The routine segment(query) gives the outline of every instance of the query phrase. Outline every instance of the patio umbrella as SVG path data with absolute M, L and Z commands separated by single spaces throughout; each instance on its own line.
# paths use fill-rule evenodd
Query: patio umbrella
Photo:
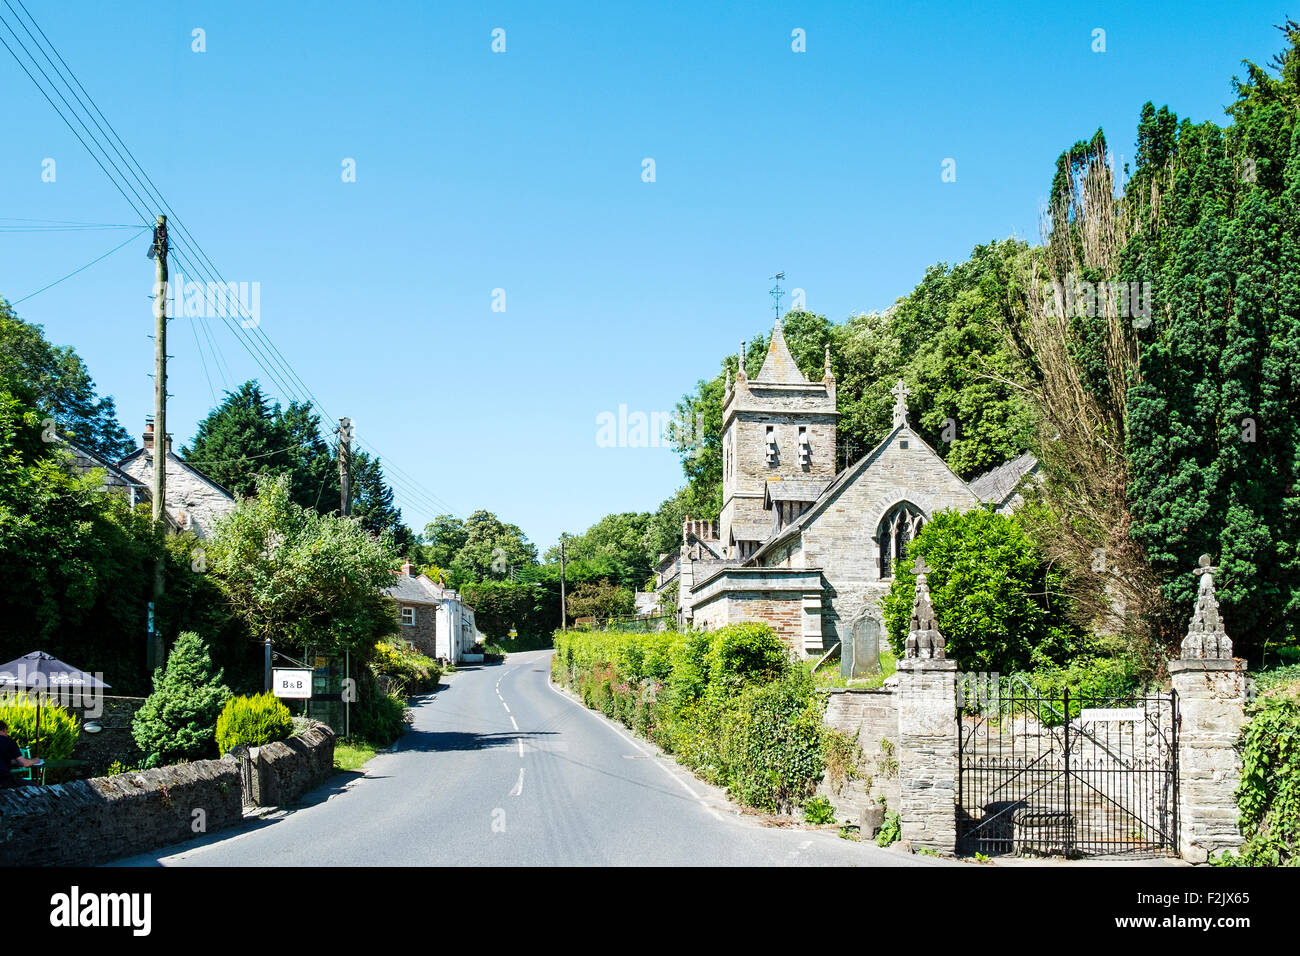
M 44 652 L 37 651 L 23 656 L 0 666 L 0 687 L 11 687 L 36 691 L 37 707 L 36 739 L 33 754 L 36 759 L 40 758 L 41 689 L 51 687 L 89 689 L 106 689 L 110 686 L 92 675 L 69 665 Z

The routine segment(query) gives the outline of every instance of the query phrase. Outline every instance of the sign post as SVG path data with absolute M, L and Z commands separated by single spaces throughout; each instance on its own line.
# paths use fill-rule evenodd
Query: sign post
M 303 668 L 275 668 L 273 671 L 272 690 L 275 696 L 283 698 L 296 699 L 310 699 L 312 695 L 312 670 Z

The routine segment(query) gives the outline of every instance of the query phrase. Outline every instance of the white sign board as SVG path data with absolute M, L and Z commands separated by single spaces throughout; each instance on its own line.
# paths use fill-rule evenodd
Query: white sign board
M 272 691 L 275 696 L 284 698 L 309 699 L 312 695 L 312 671 L 308 669 L 287 669 L 277 668 L 273 670 Z
M 1145 720 L 1145 712 L 1143 708 L 1117 708 L 1113 709 L 1095 708 L 1083 708 L 1080 714 L 1080 722 L 1140 722 Z

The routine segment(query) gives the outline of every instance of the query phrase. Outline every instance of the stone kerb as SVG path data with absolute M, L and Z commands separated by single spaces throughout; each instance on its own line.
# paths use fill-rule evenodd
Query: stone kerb
M 1237 823 L 1239 814 L 1234 793 L 1241 773 L 1241 759 L 1236 747 L 1245 722 L 1246 678 L 1243 661 L 1232 656 L 1232 645 L 1220 618 L 1209 555 L 1202 556 L 1196 573 L 1201 577 L 1196 607 L 1178 659 L 1168 665 L 1178 702 L 1179 852 L 1186 861 L 1204 863 L 1211 854 L 1234 850 L 1244 842 Z
M 957 768 L 956 705 L 956 663 L 945 658 L 945 641 L 938 630 L 930 597 L 924 559 L 916 559 L 917 580 L 913 612 L 903 660 L 898 661 L 898 685 L 900 812 L 903 840 L 913 846 L 949 853 L 956 849 L 956 788 Z

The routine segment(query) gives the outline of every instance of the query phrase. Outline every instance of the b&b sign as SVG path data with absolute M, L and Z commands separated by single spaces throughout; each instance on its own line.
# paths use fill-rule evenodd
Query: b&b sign
M 274 696 L 284 698 L 309 699 L 312 695 L 312 671 L 308 669 L 298 669 L 276 668 L 273 672 L 272 689 Z

